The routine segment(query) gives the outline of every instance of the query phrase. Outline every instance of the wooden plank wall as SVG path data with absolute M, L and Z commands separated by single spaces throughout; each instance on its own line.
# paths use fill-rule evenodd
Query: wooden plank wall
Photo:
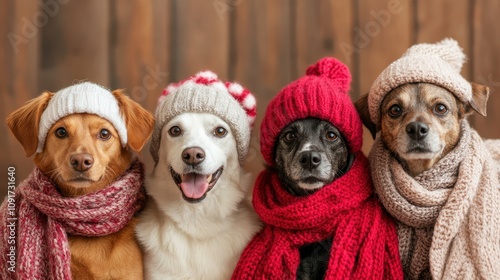
M 500 52 L 500 25 L 496 24 L 496 17 L 500 12 L 500 2 L 492 0 L 445 0 L 441 1 L 391 0 L 314 1 L 298 0 L 138 0 L 127 1 L 107 0 L 60 0 L 26 1 L 0 0 L 0 35 L 3 39 L 0 45 L 0 118 L 4 119 L 11 112 L 44 90 L 54 91 L 80 80 L 91 80 L 112 88 L 124 88 L 129 95 L 149 110 L 154 111 L 158 95 L 169 82 L 180 80 L 202 69 L 214 69 L 222 79 L 237 80 L 254 92 L 258 100 L 258 117 L 247 165 L 248 170 L 256 173 L 262 169 L 263 163 L 259 153 L 258 129 L 267 104 L 280 88 L 304 73 L 306 67 L 323 56 L 334 56 L 345 62 L 351 69 L 353 76 L 351 95 L 353 101 L 368 91 L 371 84 L 383 68 L 399 56 L 411 45 L 418 42 L 434 42 L 446 37 L 456 38 L 470 58 L 461 73 L 469 80 L 489 85 L 492 89 L 487 118 L 474 116 L 470 120 L 484 137 L 500 138 Z M 7 166 L 16 166 L 18 182 L 26 177 L 33 168 L 32 160 L 25 158 L 22 148 L 8 130 L 4 123 L 0 127 L 0 182 L 6 182 Z M 143 152 L 144 161 L 151 167 L 151 159 L 147 147 Z M 368 151 L 372 142 L 366 133 L 364 150 Z M 5 194 L 5 188 L 1 187 L 0 198 Z

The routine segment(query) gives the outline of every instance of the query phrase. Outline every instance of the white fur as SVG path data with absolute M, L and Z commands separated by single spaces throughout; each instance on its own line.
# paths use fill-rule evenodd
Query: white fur
M 300 151 L 299 150 L 299 154 L 300 152 L 309 151 L 311 150 L 312 144 L 310 142 L 306 142 L 302 147 Z
M 138 238 L 145 251 L 144 266 L 146 279 L 229 279 L 245 246 L 260 228 L 260 223 L 250 204 L 251 185 L 251 176 L 239 166 L 236 143 L 228 125 L 219 118 L 211 114 L 185 113 L 174 118 L 162 128 L 162 140 L 159 151 L 159 161 L 152 173 L 146 179 L 146 188 L 150 196 L 147 206 L 141 214 L 139 223 L 136 229 Z M 201 147 L 206 152 L 206 157 L 201 166 L 204 173 L 210 174 L 223 165 L 224 171 L 216 184 L 203 201 L 193 204 L 184 200 L 179 189 L 175 184 L 169 170 L 169 165 L 179 174 L 185 167 L 180 154 L 184 149 L 193 146 Z M 214 129 L 220 125 L 229 131 L 225 137 L 217 138 L 213 133 Z M 171 137 L 168 132 L 174 124 L 182 129 L 182 136 Z

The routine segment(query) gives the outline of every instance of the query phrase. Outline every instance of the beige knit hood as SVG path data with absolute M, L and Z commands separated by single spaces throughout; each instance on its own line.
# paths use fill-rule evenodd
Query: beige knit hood
M 469 104 L 472 98 L 472 91 L 470 83 L 460 75 L 461 68 L 465 61 L 466 57 L 463 51 L 455 40 L 448 38 L 434 44 L 424 43 L 415 45 L 411 47 L 397 60 L 392 63 L 385 69 L 381 73 L 374 82 L 368 95 L 368 107 L 371 120 L 375 125 L 379 126 L 380 122 L 380 118 L 379 109 L 382 101 L 386 94 L 392 90 L 404 84 L 421 82 L 432 83 L 447 89 L 463 102 Z

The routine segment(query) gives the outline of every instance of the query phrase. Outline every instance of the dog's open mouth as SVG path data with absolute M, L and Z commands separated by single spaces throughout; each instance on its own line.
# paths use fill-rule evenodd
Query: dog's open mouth
M 214 187 L 221 175 L 223 171 L 222 165 L 217 171 L 209 175 L 196 173 L 194 172 L 184 174 L 180 174 L 174 171 L 174 169 L 170 166 L 170 171 L 173 179 L 176 185 L 178 186 L 182 193 L 183 198 L 187 201 L 191 203 L 196 203 L 201 201 L 205 198 L 207 193 Z

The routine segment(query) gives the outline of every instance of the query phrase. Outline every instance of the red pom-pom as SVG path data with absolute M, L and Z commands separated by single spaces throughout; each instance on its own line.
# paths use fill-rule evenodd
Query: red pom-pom
M 338 87 L 341 90 L 346 93 L 349 91 L 351 79 L 350 71 L 348 70 L 347 66 L 340 61 L 332 57 L 327 57 L 321 59 L 315 64 L 308 67 L 305 74 L 310 75 L 324 77 L 332 79 Z

